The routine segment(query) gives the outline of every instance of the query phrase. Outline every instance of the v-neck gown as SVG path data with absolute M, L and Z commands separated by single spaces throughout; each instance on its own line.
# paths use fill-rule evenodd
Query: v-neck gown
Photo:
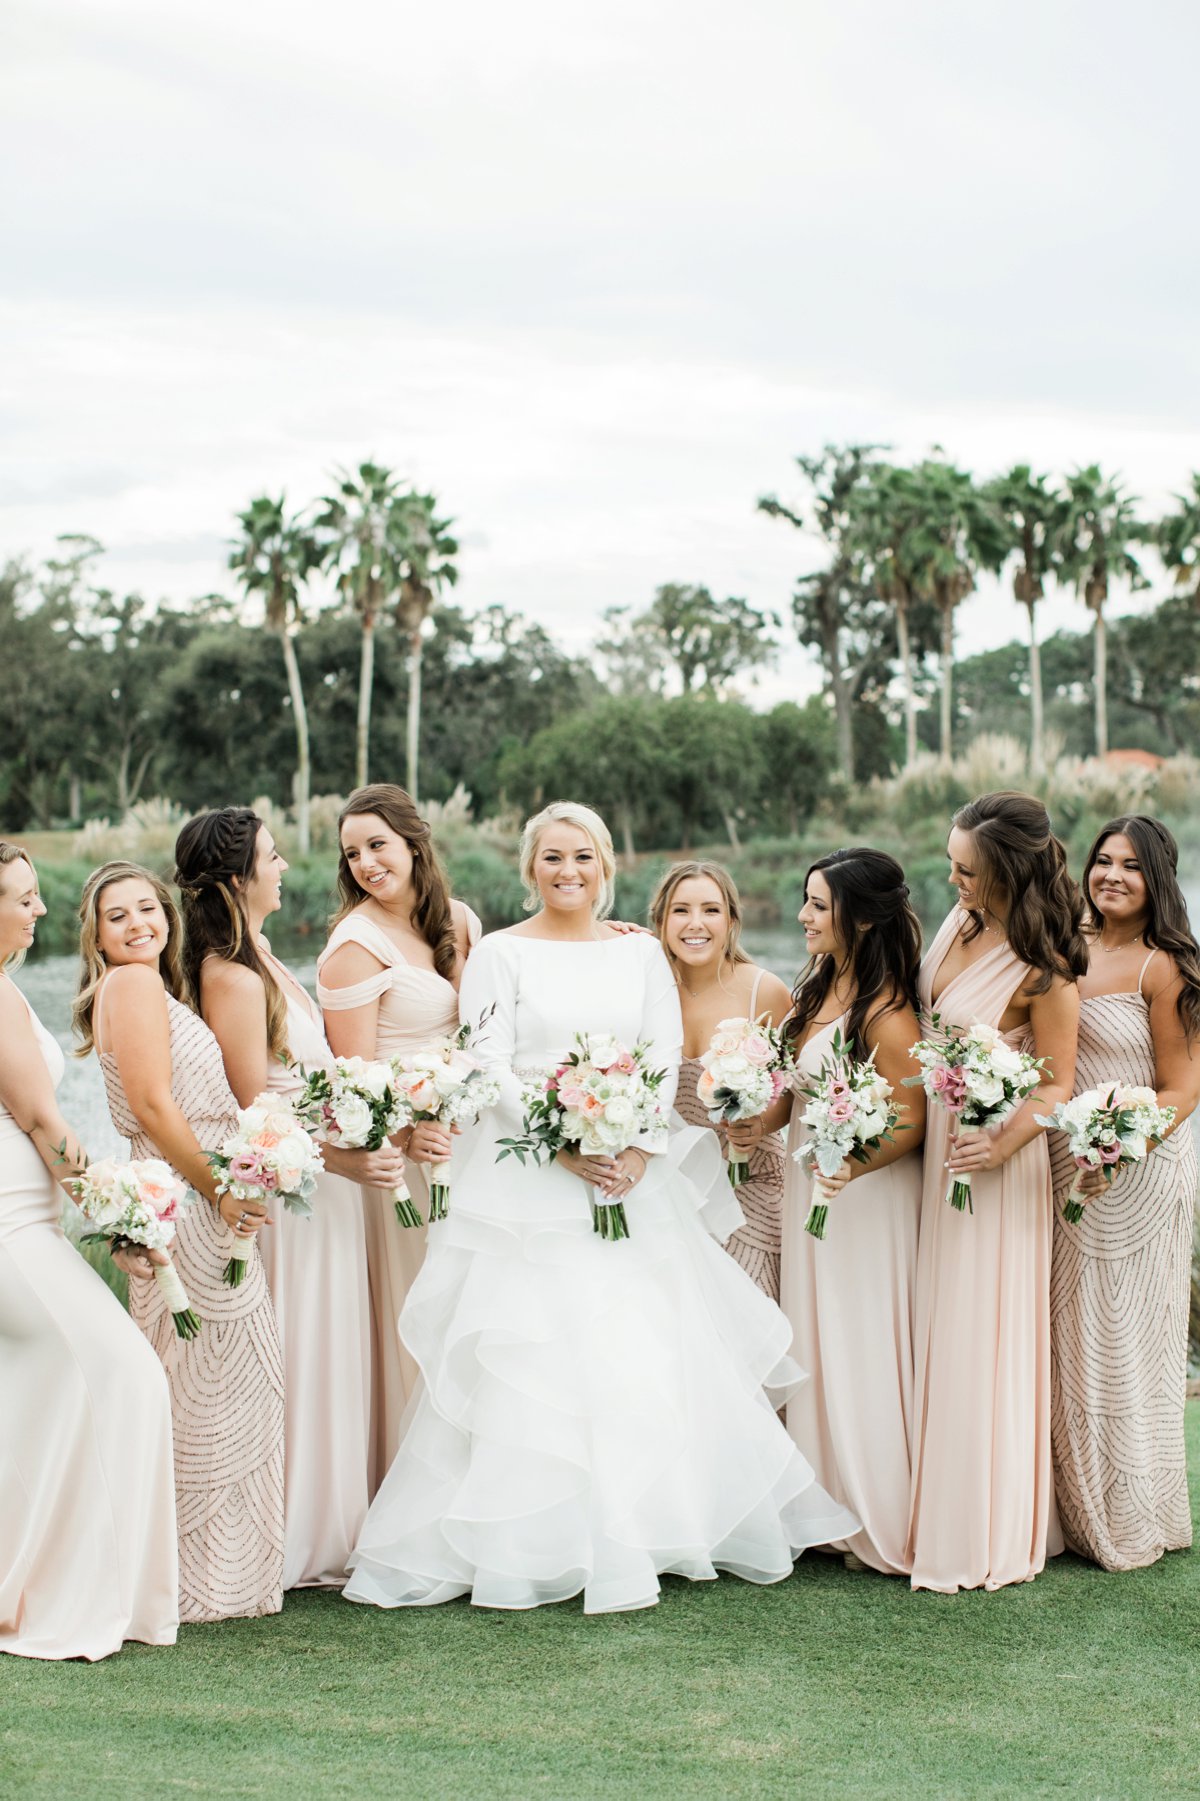
M 1040 1133 L 997 1168 L 973 1176 L 973 1211 L 958 1212 L 946 1202 L 949 1114 L 930 1104 L 926 1131 L 915 1307 L 915 1414 L 913 1496 L 910 1541 L 913 1587 L 947 1592 L 1029 1581 L 1044 1568 L 1049 1535 L 1057 1536 L 1051 1475 L 1050 1418 L 1050 1282 L 1052 1229 L 1050 1169 L 1045 1133 Z M 961 971 L 939 994 L 935 1008 L 947 1026 L 998 1025 L 1012 998 L 1033 973 L 1004 942 Z M 920 987 L 923 1026 L 928 1028 L 934 980 L 968 916 L 955 908 L 943 924 L 921 966 Z M 1029 1050 L 1032 1036 L 1026 1028 L 1003 1036 L 1015 1049 Z
M 318 1179 L 309 1219 L 276 1207 L 272 1226 L 260 1236 L 263 1263 L 272 1296 L 283 1355 L 285 1386 L 285 1525 L 284 1586 L 339 1586 L 346 1580 L 346 1562 L 366 1515 L 370 1408 L 370 1318 L 361 1190 L 356 1183 L 325 1171 Z M 302 1087 L 303 1073 L 333 1063 L 318 1010 L 287 968 L 268 953 L 287 1004 L 287 1039 L 291 1063 L 271 1062 L 267 1088 L 286 1097 Z
M 811 1378 L 787 1403 L 787 1429 L 814 1468 L 818 1482 L 862 1519 L 862 1530 L 839 1545 L 884 1574 L 907 1575 L 913 1417 L 913 1310 L 922 1179 L 921 1153 L 916 1149 L 881 1169 L 856 1175 L 830 1207 L 825 1240 L 819 1241 L 804 1230 L 814 1193 L 811 1174 L 793 1155 L 804 1146 L 803 1101 L 796 1100 L 789 1129 L 784 1180 L 781 1305 L 792 1326 L 794 1356 Z M 815 1031 L 799 1052 L 793 1084 L 798 1088 L 817 1074 L 844 1017 Z
M 170 1404 L 165 1375 L 152 1350 L 110 1291 L 65 1237 L 61 1224 L 64 1198 L 30 1139 L 6 1108 L 0 1105 L 0 1651 L 32 1658 L 97 1660 L 118 1651 L 127 1639 L 165 1647 L 176 1642 L 179 1608 Z M 63 1050 L 29 1010 L 37 1043 L 56 1087 L 64 1072 Z
M 318 961 L 318 1000 L 327 1012 L 351 1010 L 378 999 L 379 1005 L 375 1055 L 382 1060 L 418 1049 L 457 1029 L 459 1022 L 458 994 L 452 984 L 436 972 L 408 963 L 384 930 L 356 911 L 337 923 Z M 398 1322 L 407 1294 L 424 1261 L 428 1226 L 405 1228 L 397 1221 L 392 1193 L 363 1185 L 362 1193 L 371 1318 L 371 1388 L 368 1491 L 373 1498 L 399 1447 L 403 1414 L 419 1378 L 419 1368 L 399 1336 Z M 379 960 L 380 970 L 351 987 L 331 988 L 320 981 L 321 970 L 336 948 L 353 941 Z M 406 1161 L 406 1179 L 424 1218 L 427 1214 L 428 1186 L 426 1166 Z M 468 938 L 473 945 L 482 927 L 468 908 Z

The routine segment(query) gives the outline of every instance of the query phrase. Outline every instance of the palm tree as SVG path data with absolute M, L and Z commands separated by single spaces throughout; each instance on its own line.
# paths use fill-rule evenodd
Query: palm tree
M 1146 529 L 1136 519 L 1133 499 L 1125 494 L 1117 480 L 1106 477 L 1095 464 L 1067 477 L 1065 510 L 1056 545 L 1061 557 L 1064 577 L 1074 581 L 1081 598 L 1093 612 L 1095 736 L 1096 755 L 1104 756 L 1108 751 L 1105 606 L 1112 578 L 1125 578 L 1134 590 L 1148 584 L 1130 545 L 1145 539 Z
M 1193 472 L 1192 477 L 1192 494 L 1187 496 L 1175 495 L 1179 511 L 1167 515 L 1159 522 L 1152 535 L 1166 568 L 1173 573 L 1178 587 L 1194 586 L 1193 600 L 1200 607 L 1200 473 Z
M 921 600 L 916 581 L 917 573 L 910 554 L 910 537 L 920 518 L 920 495 L 910 470 L 896 464 L 878 463 L 867 466 L 862 480 L 851 489 L 848 498 L 849 525 L 848 540 L 852 556 L 860 557 L 878 596 L 894 613 L 898 654 L 904 688 L 905 737 L 905 765 L 910 768 L 917 757 L 916 691 L 913 642 L 915 614 Z
M 454 586 L 459 572 L 451 559 L 458 553 L 458 543 L 449 533 L 450 520 L 439 520 L 435 515 L 435 496 L 413 492 L 399 498 L 392 512 L 392 534 L 401 573 L 396 611 L 398 621 L 409 640 L 409 675 L 406 747 L 407 787 L 415 802 L 417 797 L 423 642 L 423 629 L 443 585 Z
M 1065 516 L 1065 497 L 1046 474 L 1034 476 L 1029 465 L 1018 465 L 987 483 L 984 490 L 1006 524 L 1010 547 L 1018 556 L 1012 584 L 1015 597 L 1028 612 L 1030 645 L 1031 744 L 1030 769 L 1035 776 L 1045 773 L 1044 708 L 1039 642 L 1036 627 L 1036 605 L 1044 598 L 1046 577 L 1059 571 L 1061 564 L 1060 539 Z
M 795 460 L 811 489 L 806 513 L 790 509 L 772 495 L 760 497 L 756 508 L 771 517 L 782 518 L 802 532 L 814 526 L 829 546 L 831 559 L 827 567 L 798 577 L 793 604 L 798 637 L 819 650 L 834 706 L 840 772 L 849 784 L 855 779 L 853 713 L 855 695 L 870 654 L 859 655 L 857 669 L 849 666 L 854 654 L 854 640 L 874 637 L 864 626 L 873 601 L 864 579 L 862 550 L 852 542 L 852 498 L 877 447 L 860 445 L 836 446 L 828 443 L 819 457 L 799 456 Z
M 341 471 L 337 494 L 323 498 L 314 526 L 322 536 L 322 562 L 337 571 L 336 585 L 339 593 L 358 615 L 362 633 L 356 738 L 356 786 L 365 786 L 368 780 L 370 723 L 374 666 L 375 631 L 382 610 L 401 587 L 401 560 L 398 555 L 397 504 L 401 497 L 391 470 L 367 460 L 358 467 L 357 477 Z
M 243 535 L 232 546 L 228 566 L 237 572 L 245 593 L 262 593 L 267 628 L 278 633 L 283 651 L 297 743 L 297 764 L 293 784 L 299 851 L 306 855 L 310 847 L 309 809 L 311 780 L 308 720 L 293 635 L 303 619 L 302 590 L 312 571 L 320 565 L 320 554 L 315 538 L 296 516 L 287 516 L 283 494 L 277 499 L 264 495 L 255 498 L 237 517 Z
M 927 459 L 908 472 L 914 511 L 905 536 L 903 552 L 914 588 L 934 603 L 940 618 L 940 756 L 948 765 L 952 751 L 954 629 L 957 606 L 975 589 L 979 569 L 999 570 L 1008 551 L 1005 527 L 996 508 L 967 472 L 937 457 Z

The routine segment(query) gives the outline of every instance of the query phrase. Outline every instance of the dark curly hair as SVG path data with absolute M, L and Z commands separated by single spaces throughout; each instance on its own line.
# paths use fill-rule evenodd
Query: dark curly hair
M 870 1055 L 865 1032 L 870 1021 L 906 1005 L 919 1012 L 917 984 L 921 957 L 921 930 L 900 863 L 887 853 L 867 847 L 857 846 L 838 850 L 817 860 L 806 873 L 805 890 L 814 871 L 822 873 L 830 889 L 834 927 L 849 953 L 855 992 L 844 1035 L 850 1054 L 858 1060 Z M 820 953 L 801 971 L 792 995 L 792 1011 L 784 1027 L 788 1037 L 801 1040 L 811 1020 L 821 1012 L 837 973 L 834 956 Z
M 252 879 L 257 859 L 257 835 L 264 823 L 251 808 L 230 806 L 206 812 L 188 821 L 177 836 L 175 881 L 181 892 L 184 939 L 182 965 L 189 1003 L 200 1011 L 200 969 L 208 955 L 244 965 L 261 978 L 266 1000 L 269 1055 L 274 1058 L 288 1055 L 286 998 L 247 929 L 246 917 L 235 882 L 244 885 Z
M 1124 834 L 1134 847 L 1144 881 L 1149 912 L 1143 936 L 1146 947 L 1161 950 L 1173 959 L 1182 984 L 1177 999 L 1178 1016 L 1189 1047 L 1200 1032 L 1200 949 L 1191 928 L 1186 903 L 1177 877 L 1178 849 L 1175 838 L 1163 823 L 1151 816 L 1127 815 L 1110 820 L 1100 830 L 1087 855 L 1082 878 L 1083 895 L 1091 926 L 1099 933 L 1104 921 L 1090 895 L 1090 876 L 1107 838 Z
M 971 836 L 974 844 L 977 906 L 968 909 L 972 923 L 963 940 L 970 943 L 984 928 L 984 910 L 1006 918 L 1005 934 L 1012 951 L 1036 973 L 1029 992 L 1046 993 L 1056 976 L 1075 981 L 1088 970 L 1088 952 L 1082 933 L 1083 899 L 1068 871 L 1065 848 L 1053 833 L 1047 810 L 1040 801 L 1019 791 L 997 791 L 967 803 L 953 815 L 953 825 Z
M 429 825 L 420 815 L 411 796 L 397 784 L 377 783 L 353 791 L 338 817 L 339 844 L 343 825 L 349 817 L 376 814 L 398 835 L 405 839 L 412 856 L 412 880 L 415 899 L 411 920 L 433 952 L 435 970 L 447 980 L 453 980 L 457 966 L 458 951 L 448 880 L 434 847 Z M 369 898 L 354 876 L 344 850 L 340 850 L 337 874 L 339 906 L 330 924 L 335 925 Z

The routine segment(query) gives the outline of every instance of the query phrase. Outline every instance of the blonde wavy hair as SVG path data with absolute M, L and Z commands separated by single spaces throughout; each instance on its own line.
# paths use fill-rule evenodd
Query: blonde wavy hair
M 134 879 L 148 884 L 162 908 L 167 922 L 167 941 L 159 960 L 159 970 L 168 992 L 176 999 L 186 1002 L 187 997 L 182 965 L 182 927 L 179 913 L 167 884 L 147 869 L 132 862 L 120 860 L 108 862 L 92 872 L 85 882 L 78 909 L 80 924 L 80 972 L 72 1012 L 72 1027 L 80 1042 L 74 1055 L 84 1058 L 95 1048 L 94 1011 L 96 996 L 109 967 L 99 947 L 100 916 L 103 893 L 115 883 Z
M 593 909 L 593 917 L 600 921 L 610 915 L 614 903 L 616 863 L 611 836 L 602 818 L 591 808 L 581 803 L 561 801 L 549 804 L 526 822 L 521 835 L 519 858 L 519 874 L 527 895 L 524 904 L 526 912 L 536 911 L 542 903 L 534 875 L 534 865 L 541 835 L 550 824 L 561 823 L 571 825 L 582 831 L 589 839 L 600 863 L 602 881 L 600 894 Z
M 36 880 L 36 869 L 28 852 L 21 846 L 6 840 L 0 840 L 0 886 L 4 880 L 3 871 L 17 861 L 22 860 L 26 861 L 33 872 Z M 0 965 L 0 972 L 5 973 L 18 969 L 24 960 L 25 949 L 15 952 Z
M 742 912 L 737 888 L 728 870 L 722 864 L 705 860 L 689 860 L 672 865 L 662 877 L 652 897 L 649 908 L 650 923 L 674 969 L 675 961 L 667 943 L 666 930 L 667 917 L 676 891 L 683 882 L 693 879 L 708 879 L 717 887 L 725 906 L 729 921 L 722 957 L 731 967 L 751 963 L 751 959 L 741 947 Z

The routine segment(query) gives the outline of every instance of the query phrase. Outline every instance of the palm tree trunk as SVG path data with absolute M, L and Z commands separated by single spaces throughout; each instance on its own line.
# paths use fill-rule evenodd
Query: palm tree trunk
M 409 793 L 415 805 L 418 795 L 418 770 L 422 667 L 422 636 L 419 629 L 410 633 L 409 680 L 406 731 L 406 782 Z
M 1102 608 L 1097 606 L 1094 633 L 1094 691 L 1096 754 L 1100 757 L 1106 756 L 1108 749 L 1108 735 L 1106 677 L 1106 625 Z
M 368 781 L 368 766 L 369 731 L 372 697 L 374 653 L 374 619 L 364 617 L 361 649 L 356 741 L 356 787 L 366 786 Z
M 310 848 L 310 791 L 311 785 L 309 731 L 306 708 L 294 642 L 285 624 L 280 633 L 292 707 L 297 749 L 297 762 L 293 783 L 293 793 L 297 823 L 297 843 L 300 855 L 308 855 Z
M 632 810 L 628 803 L 624 801 L 619 808 L 619 823 L 622 836 L 623 852 L 627 867 L 633 869 L 636 857 L 632 823 Z
M 1044 721 L 1044 708 L 1039 644 L 1036 632 L 1035 602 L 1029 601 L 1027 605 L 1029 617 L 1030 648 L 1031 740 L 1030 770 L 1035 777 L 1045 774 Z
M 940 750 L 942 764 L 949 767 L 952 751 L 952 695 L 954 644 L 954 605 L 942 605 L 941 638 Z
M 840 772 L 848 784 L 854 784 L 854 756 L 851 696 L 842 661 L 840 628 L 836 618 L 823 618 L 822 622 L 824 655 L 834 704 L 838 761 Z
M 741 851 L 741 844 L 735 819 L 731 811 L 723 808 L 723 818 L 731 849 L 736 853 Z
M 912 664 L 911 643 L 907 615 L 907 602 L 897 603 L 896 616 L 897 641 L 905 692 L 905 767 L 911 768 L 917 757 L 916 699 Z

